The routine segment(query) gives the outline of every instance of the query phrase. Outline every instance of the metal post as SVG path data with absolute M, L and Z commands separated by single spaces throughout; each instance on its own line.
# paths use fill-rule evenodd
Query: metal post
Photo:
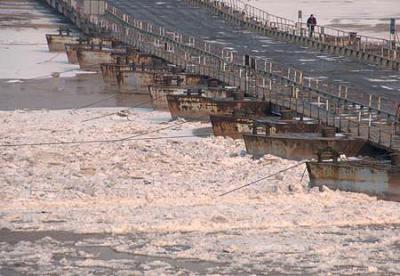
M 381 97 L 378 97 L 377 107 L 378 111 L 381 111 Z
M 381 134 L 382 136 L 382 131 L 379 127 L 379 133 L 378 144 L 381 144 L 381 138 L 382 140 Z
M 342 119 L 341 112 L 340 103 L 340 99 L 339 101 L 338 109 L 339 121 L 339 132 L 341 132 L 342 128 Z M 335 110 L 335 116 L 336 114 L 336 108 Z M 336 118 L 335 119 L 336 121 Z
M 326 99 L 326 125 L 329 126 L 329 101 L 330 100 Z
M 348 117 L 347 119 L 347 123 L 348 121 L 347 128 L 347 132 L 351 133 L 351 128 L 350 127 L 351 121 Z
M 369 113 L 369 117 L 368 130 L 368 139 L 372 138 L 371 137 L 371 133 L 372 119 L 372 115 L 373 114 Z

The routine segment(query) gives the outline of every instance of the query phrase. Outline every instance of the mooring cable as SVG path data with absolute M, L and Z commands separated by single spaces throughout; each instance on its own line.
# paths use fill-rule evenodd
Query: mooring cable
M 95 117 L 88 119 L 83 120 L 80 122 L 86 122 L 90 121 L 107 117 L 117 114 L 122 111 L 128 111 L 128 109 L 123 109 L 121 110 L 116 112 L 110 113 L 103 115 Z M 152 102 L 152 99 L 145 101 L 137 104 L 133 106 L 128 107 L 130 108 L 133 108 L 141 106 L 148 103 Z M 132 95 L 134 95 L 133 93 Z
M 300 182 L 302 182 L 304 178 L 305 174 L 307 170 L 307 168 L 305 168 L 302 175 Z
M 11 144 L 7 145 L 7 144 L 0 145 L 0 147 L 16 147 L 37 146 L 41 146 L 62 145 L 85 144 L 106 143 L 112 143 L 119 142 L 119 140 L 93 140 L 89 141 L 78 141 L 56 142 L 49 142 L 37 143 L 15 144 Z M 204 137 L 208 137 L 211 135 L 207 134 L 198 134 L 196 135 L 186 135 L 164 136 L 154 137 L 132 138 L 125 140 L 127 141 L 136 141 L 157 140 L 167 139 L 188 138 Z
M 49 142 L 30 143 L 12 144 L 0 144 L 0 148 L 13 147 L 38 146 L 61 145 L 83 144 L 104 143 L 114 143 L 127 141 L 134 140 L 141 140 L 141 139 L 134 139 L 148 134 L 149 134 L 158 132 L 167 129 L 182 125 L 186 123 L 187 123 L 187 121 L 183 121 L 183 122 L 154 130 L 139 134 L 137 134 L 122 138 L 118 139 L 100 140 L 73 141 Z M 175 138 L 184 137 L 185 136 L 165 136 L 164 138 Z M 186 135 L 185 137 L 196 137 L 195 135 L 191 136 L 190 135 Z M 150 140 L 150 138 L 142 138 L 143 141 L 144 140 Z M 155 137 L 152 139 L 156 139 L 159 137 Z
M 101 103 L 109 100 L 119 95 L 120 94 L 116 93 L 106 98 L 99 100 L 96 101 L 92 103 L 85 105 L 75 108 L 73 109 L 82 109 L 90 107 L 99 103 Z
M 62 53 L 60 52 L 56 53 L 55 55 L 48 59 L 37 63 L 37 64 L 41 64 L 50 62 L 54 60 L 56 58 Z
M 107 117 L 117 114 L 122 111 L 128 111 L 128 109 L 124 109 L 122 110 L 99 116 L 88 119 L 83 120 L 82 122 L 86 122 L 90 121 Z M 162 97 L 161 95 L 157 95 L 157 96 L 148 100 L 144 101 L 132 106 L 128 107 L 129 109 L 139 107 L 145 104 L 153 102 L 153 101 L 158 99 Z
M 306 160 L 294 165 L 289 167 L 285 169 L 279 171 L 270 175 L 263 177 L 251 182 L 236 188 L 227 192 L 223 193 L 217 196 L 221 197 L 239 190 L 257 183 L 263 180 L 270 178 L 279 174 L 290 170 L 300 166 L 301 165 L 309 161 L 307 160 Z
M 47 78 L 51 78 L 53 73 L 61 74 L 77 70 L 86 70 L 79 67 L 80 68 L 74 68 L 68 69 L 58 72 L 53 72 L 48 74 L 26 79 L 24 80 L 33 80 Z M 94 63 L 92 64 L 88 64 L 84 66 L 94 66 L 103 64 L 101 63 Z M 95 73 L 100 73 L 96 71 Z M 82 74 L 84 74 L 83 72 Z

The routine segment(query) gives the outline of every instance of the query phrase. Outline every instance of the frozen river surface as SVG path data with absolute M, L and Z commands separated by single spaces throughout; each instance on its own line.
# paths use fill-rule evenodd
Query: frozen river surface
M 63 78 L 49 78 L 50 73 L 74 70 L 61 55 L 55 56 L 46 52 L 44 32 L 55 31 L 55 23 L 40 18 L 55 17 L 35 2 L 11 1 L 4 2 L 0 13 L 1 21 L 0 39 L 2 44 L 0 69 L 5 79 L 0 81 L 0 110 L 0 120 L 0 275 L 125 275 L 274 274 L 369 274 L 387 275 L 400 273 L 399 203 L 381 201 L 366 195 L 327 190 L 308 189 L 308 175 L 303 176 L 304 165 L 224 197 L 219 194 L 296 164 L 270 155 L 256 161 L 247 155 L 242 141 L 211 137 L 195 137 L 194 133 L 208 133 L 210 124 L 171 121 L 168 113 L 134 109 L 111 108 L 83 109 L 79 107 L 109 97 L 110 92 L 94 74 Z M 144 99 L 116 97 L 100 106 L 133 106 Z M 21 18 L 12 22 L 5 13 L 21 9 L 32 9 L 27 24 L 21 24 Z M 149 0 L 147 4 L 157 20 L 167 21 L 165 17 L 158 17 Z M 149 15 L 144 7 L 135 11 L 140 15 Z M 14 58 L 19 53 L 27 55 L 30 59 Z M 229 42 L 229 36 L 221 30 L 221 37 Z M 160 4 L 165 13 L 173 9 Z M 204 23 L 204 32 L 213 27 Z M 52 144 L 32 145 L 25 144 L 45 142 Z M 29 42 L 39 45 L 14 45 Z M 12 110 L 24 108 L 44 110 Z M 37 23 L 37 30 L 28 26 Z M 273 42 L 267 39 L 265 45 Z
M 400 253 L 399 227 L 400 221 L 399 203 L 381 201 L 365 195 L 327 190 L 309 189 L 307 174 L 303 179 L 304 165 L 223 197 L 219 194 L 292 166 L 297 163 L 270 156 L 255 160 L 245 153 L 243 141 L 212 137 L 202 138 L 197 137 L 177 138 L 205 131 L 209 124 L 178 121 L 169 122 L 169 114 L 160 112 L 139 112 L 133 108 L 125 112 L 107 108 L 51 111 L 1 111 L 0 148 L 0 228 L 10 229 L 0 231 L 0 274 L 64 274 L 68 272 L 82 275 L 90 273 L 125 275 L 141 275 L 214 274 L 288 273 L 319 274 L 367 273 L 392 274 L 400 272 L 398 257 Z M 23 143 L 57 143 L 38 146 L 27 146 Z M 128 137 L 134 138 L 111 142 L 105 142 Z M 61 141 L 74 143 L 61 145 Z

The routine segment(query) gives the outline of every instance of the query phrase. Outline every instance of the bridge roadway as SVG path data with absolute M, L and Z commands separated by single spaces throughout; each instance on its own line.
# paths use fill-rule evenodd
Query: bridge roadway
M 112 4 L 138 19 L 152 23 L 156 25 L 163 26 L 167 29 L 200 38 L 207 41 L 233 48 L 240 53 L 266 58 L 289 67 L 294 67 L 304 71 L 307 75 L 323 80 L 327 79 L 350 86 L 350 91 L 357 90 L 361 93 L 383 97 L 383 109 L 393 112 L 400 101 L 400 72 L 382 69 L 356 61 L 350 58 L 330 55 L 311 49 L 275 40 L 246 30 L 236 25 L 226 22 L 220 17 L 212 14 L 207 10 L 193 6 L 181 0 L 108 0 Z

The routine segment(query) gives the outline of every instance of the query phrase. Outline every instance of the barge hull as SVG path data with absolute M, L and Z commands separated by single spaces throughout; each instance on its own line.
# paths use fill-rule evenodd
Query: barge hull
M 172 118 L 176 119 L 179 117 L 189 120 L 194 120 L 209 121 L 211 115 L 229 115 L 234 113 L 235 111 L 240 110 L 245 113 L 252 114 L 256 116 L 264 116 L 269 113 L 269 103 L 260 101 L 232 100 L 220 99 L 216 99 L 199 96 L 183 96 L 167 95 L 168 105 Z
M 229 137 L 233 139 L 239 139 L 243 138 L 243 134 L 250 134 L 252 131 L 253 120 L 248 118 L 236 118 L 232 116 L 220 116 L 210 115 L 210 119 L 212 126 L 214 136 L 218 136 Z
M 68 61 L 71 64 L 79 64 L 77 52 L 78 48 L 85 48 L 85 45 L 75 44 L 66 44 L 65 47 L 65 51 L 67 55 Z M 88 47 L 87 45 L 86 47 Z
M 77 38 L 72 36 L 62 35 L 46 34 L 46 38 L 48 46 L 50 52 L 61 52 L 65 51 L 65 45 L 68 44 L 78 44 L 79 42 Z
M 96 50 L 80 48 L 77 51 L 77 55 L 80 68 L 84 70 L 102 71 L 101 70 L 101 64 L 104 63 L 112 63 L 113 60 L 111 51 L 100 50 Z
M 259 158 L 265 155 L 269 154 L 281 157 L 286 159 L 299 161 L 304 160 L 309 160 L 313 159 L 318 151 L 322 148 L 332 147 L 338 152 L 342 153 L 349 157 L 358 156 L 362 148 L 366 142 L 360 139 L 342 138 L 305 137 L 297 137 L 273 135 L 269 136 L 261 135 L 251 135 L 245 134 L 243 136 L 245 143 L 247 152 L 257 158 Z
M 137 94 L 148 94 L 148 86 L 152 84 L 154 79 L 154 73 L 148 72 L 137 72 L 132 71 L 130 65 L 121 65 L 110 63 L 101 64 L 101 70 L 104 82 L 112 87 L 117 87 L 121 92 L 125 92 Z
M 358 166 L 354 164 L 345 162 L 334 163 L 330 162 L 307 162 L 307 168 L 310 178 L 310 187 L 319 187 L 326 186 L 331 189 L 353 192 L 363 193 L 380 198 L 389 200 L 400 201 L 400 169 L 392 166 L 381 166 L 367 165 L 365 164 Z
M 217 136 L 229 137 L 235 139 L 241 139 L 244 134 L 261 133 L 259 132 L 253 132 L 253 127 L 262 128 L 262 133 L 266 134 L 271 132 L 273 128 L 273 133 L 316 133 L 320 131 L 320 125 L 316 122 L 312 122 L 293 120 L 281 120 L 277 118 L 273 119 L 255 119 L 220 115 L 222 116 L 210 116 L 214 135 Z
M 153 106 L 154 109 L 159 110 L 168 110 L 168 106 L 167 95 L 182 94 L 188 89 L 176 87 L 165 87 L 149 86 L 149 91 Z

